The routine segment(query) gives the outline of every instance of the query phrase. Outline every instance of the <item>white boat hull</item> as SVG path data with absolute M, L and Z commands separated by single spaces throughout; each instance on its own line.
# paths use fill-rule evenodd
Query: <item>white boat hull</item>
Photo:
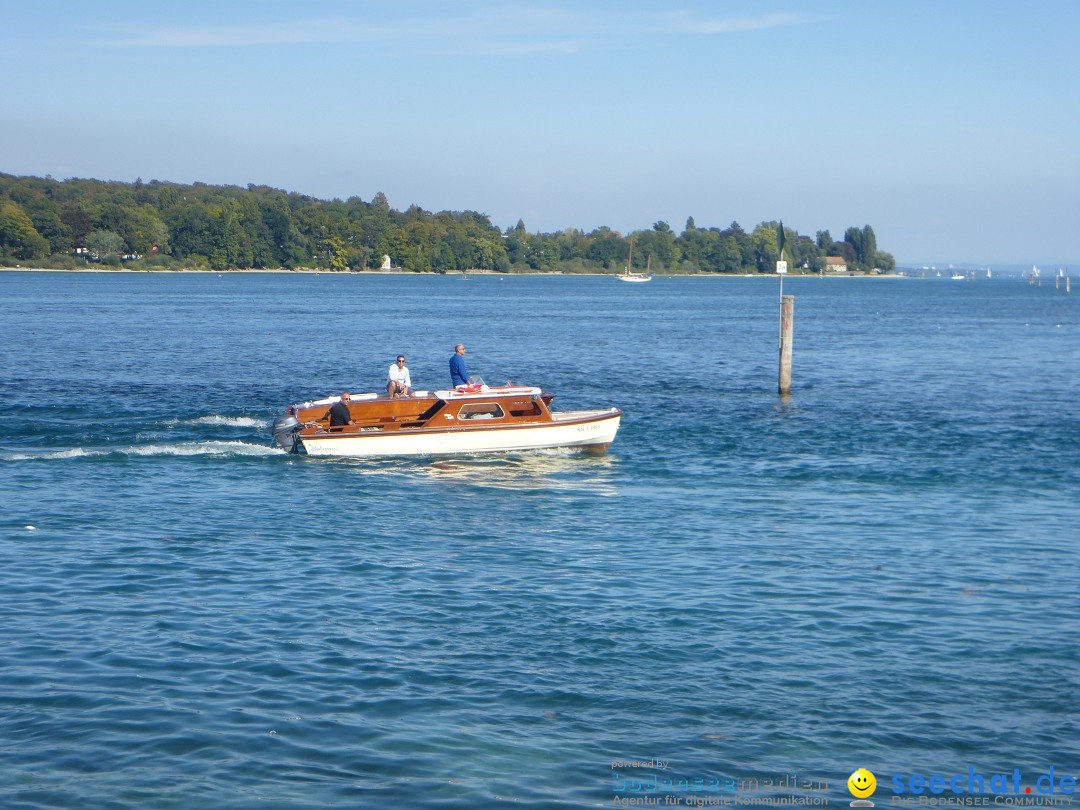
M 604 448 L 614 440 L 621 418 L 621 411 L 608 410 L 553 413 L 554 422 L 530 425 L 514 424 L 486 427 L 453 427 L 434 429 L 400 430 L 385 433 L 375 432 L 345 435 L 330 434 L 301 437 L 303 451 L 313 456 L 373 457 L 382 456 L 418 456 L 499 452 L 552 448 Z

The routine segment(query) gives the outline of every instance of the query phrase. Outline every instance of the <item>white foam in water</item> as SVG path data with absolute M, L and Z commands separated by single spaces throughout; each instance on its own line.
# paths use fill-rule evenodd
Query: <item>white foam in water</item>
M 186 442 L 171 444 L 152 444 L 105 450 L 86 450 L 82 448 L 76 448 L 60 451 L 28 454 L 20 453 L 2 456 L 5 460 L 14 461 L 54 459 L 68 459 L 107 455 L 114 452 L 135 456 L 169 456 L 230 455 L 259 456 L 275 455 L 286 452 L 283 449 L 267 445 L 252 444 L 238 441 L 206 441 L 202 442 Z
M 271 425 L 269 420 L 243 416 L 234 417 L 216 414 L 212 414 L 191 419 L 172 419 L 166 420 L 165 425 L 172 427 L 179 425 L 207 425 L 266 429 Z
M 81 448 L 66 449 L 68 450 L 30 453 L 15 453 L 1 456 L 6 460 L 13 461 L 77 458 L 86 457 L 103 454 L 106 451 L 88 451 Z
M 263 419 L 259 419 L 251 417 L 233 417 L 218 415 L 210 415 L 197 418 L 191 421 L 192 424 L 201 424 L 226 426 L 259 428 L 264 429 L 270 427 L 270 421 Z
M 275 455 L 285 452 L 282 449 L 265 445 L 258 445 L 235 441 L 207 441 L 205 442 L 191 442 L 172 444 L 160 444 L 131 447 L 119 450 L 125 454 L 141 456 L 168 455 L 183 456 L 206 455 L 247 455 L 254 456 Z
M 90 451 L 79 448 L 72 448 L 72 449 L 61 451 L 55 453 L 47 454 L 49 457 L 58 458 L 72 458 L 87 457 L 93 455 L 100 455 L 102 451 Z

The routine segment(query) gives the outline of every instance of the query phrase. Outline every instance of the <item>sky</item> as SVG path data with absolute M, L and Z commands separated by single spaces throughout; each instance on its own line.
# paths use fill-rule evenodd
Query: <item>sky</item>
M 1080 181 L 1080 1 L 676 0 L 669 2 L 574 0 L 190 0 L 178 3 L 125 0 L 4 0 L 0 5 L 0 172 L 18 175 L 270 186 L 326 199 L 384 194 L 395 209 L 480 210 L 502 229 L 522 221 L 531 233 L 608 226 L 625 234 L 665 221 L 678 233 L 692 216 L 700 229 L 775 220 L 811 237 L 823 229 L 839 240 L 848 226 L 872 225 L 880 247 L 904 264 L 1076 263 Z

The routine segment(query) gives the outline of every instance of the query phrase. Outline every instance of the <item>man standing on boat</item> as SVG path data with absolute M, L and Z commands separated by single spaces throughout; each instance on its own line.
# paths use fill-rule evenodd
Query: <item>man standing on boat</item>
M 455 347 L 455 353 L 449 360 L 449 367 L 453 387 L 456 387 L 469 384 L 468 376 L 465 365 L 464 357 L 466 350 L 464 345 L 459 343 Z
M 398 355 L 395 364 L 390 365 L 388 372 L 387 393 L 393 398 L 400 396 L 409 396 L 411 392 L 411 378 L 409 370 L 405 365 L 406 359 L 403 355 Z

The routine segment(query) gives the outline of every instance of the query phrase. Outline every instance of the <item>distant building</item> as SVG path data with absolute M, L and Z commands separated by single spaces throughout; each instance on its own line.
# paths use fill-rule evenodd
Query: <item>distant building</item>
M 845 258 L 838 256 L 825 256 L 825 270 L 835 272 L 847 272 L 848 269 Z

